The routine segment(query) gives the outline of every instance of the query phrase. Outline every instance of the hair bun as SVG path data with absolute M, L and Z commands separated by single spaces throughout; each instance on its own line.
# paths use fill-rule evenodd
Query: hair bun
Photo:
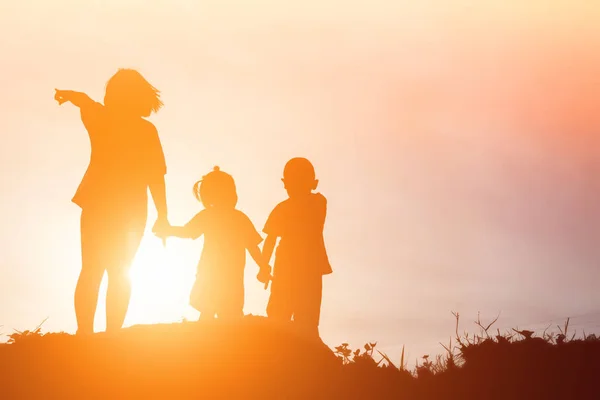
M 234 178 L 225 172 L 221 171 L 219 166 L 214 166 L 212 171 L 203 176 L 202 180 L 197 183 L 194 188 L 195 197 L 207 208 L 215 206 L 222 207 L 230 207 L 235 208 L 237 201 L 237 196 Z

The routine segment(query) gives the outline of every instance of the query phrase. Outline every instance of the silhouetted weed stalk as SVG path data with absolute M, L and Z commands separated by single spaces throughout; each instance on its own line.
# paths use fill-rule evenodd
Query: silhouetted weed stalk
M 399 362 L 379 350 L 377 342 L 370 342 L 355 350 L 344 342 L 331 352 L 321 342 L 312 342 L 296 332 L 274 328 L 263 316 L 239 325 L 190 323 L 126 328 L 120 335 L 97 336 L 72 339 L 69 334 L 41 333 L 42 323 L 30 331 L 17 331 L 9 336 L 9 344 L 0 345 L 0 385 L 5 393 L 29 391 L 24 398 L 55 398 L 87 398 L 78 387 L 72 388 L 75 381 L 104 398 L 121 398 L 124 392 L 140 394 L 134 398 L 148 397 L 148 377 L 152 377 L 152 394 L 161 398 L 190 398 L 198 396 L 198 387 L 202 387 L 204 397 L 223 397 L 223 382 L 231 382 L 232 398 L 273 398 L 306 399 L 329 398 L 468 399 L 511 399 L 530 398 L 589 399 L 598 397 L 598 367 L 600 363 L 600 339 L 595 335 L 576 335 L 568 320 L 554 333 L 548 333 L 550 326 L 540 333 L 516 328 L 502 332 L 494 326 L 498 318 L 484 322 L 478 315 L 474 323 L 477 328 L 474 334 L 461 330 L 459 313 L 453 313 L 456 321 L 455 331 L 447 342 L 440 343 L 445 352 L 434 357 L 423 355 L 409 371 L 406 364 L 404 346 Z M 269 376 L 269 385 L 256 385 L 265 376 Z M 124 380 L 123 371 L 136 371 Z M 33 378 L 44 384 L 30 384 Z M 178 397 L 172 389 L 177 387 Z
M 467 359 L 477 357 L 481 354 L 491 354 L 490 349 L 495 346 L 504 348 L 506 346 L 520 344 L 536 344 L 561 346 L 574 341 L 600 341 L 600 337 L 594 334 L 588 335 L 583 331 L 583 339 L 576 339 L 577 332 L 569 333 L 569 317 L 562 327 L 557 325 L 558 333 L 548 332 L 550 324 L 538 338 L 533 331 L 514 328 L 503 333 L 497 328 L 495 332 L 491 330 L 493 326 L 499 319 L 499 315 L 487 324 L 482 321 L 479 313 L 474 323 L 479 329 L 478 333 L 459 332 L 460 322 L 460 316 L 458 312 L 451 312 L 456 321 L 455 328 L 454 346 L 452 336 L 447 344 L 440 343 L 446 354 L 438 355 L 433 359 L 428 355 L 423 355 L 420 363 L 417 358 L 414 370 L 408 372 L 405 361 L 405 348 L 403 344 L 400 362 L 398 366 L 394 364 L 387 354 L 375 349 L 377 342 L 364 344 L 364 350 L 360 349 L 352 350 L 346 342 L 336 347 L 334 352 L 344 365 L 368 365 L 387 368 L 409 373 L 415 377 L 423 378 L 452 370 L 465 364 Z M 374 350 L 380 357 L 377 361 L 374 356 Z
M 45 318 L 34 330 L 30 330 L 20 331 L 16 330 L 13 334 L 8 335 L 9 339 L 7 343 L 10 344 L 16 343 L 18 341 L 20 342 L 24 340 L 29 339 L 33 337 L 40 337 L 44 335 L 41 332 L 42 325 L 46 322 L 48 318 Z
M 600 341 L 600 337 L 594 334 L 588 335 L 583 331 L 583 339 L 576 339 L 576 331 L 571 334 L 569 330 L 569 317 L 562 327 L 557 325 L 558 333 L 548 332 L 550 324 L 538 338 L 533 331 L 514 328 L 503 333 L 498 328 L 492 335 L 491 330 L 493 326 L 499 319 L 499 315 L 490 322 L 486 324 L 482 321 L 479 314 L 474 322 L 479 329 L 478 333 L 473 334 L 465 331 L 460 335 L 460 316 L 458 312 L 451 312 L 456 319 L 454 340 L 450 337 L 448 344 L 439 343 L 446 352 L 432 359 L 428 354 L 415 361 L 415 368 L 411 371 L 407 369 L 407 364 L 405 360 L 405 346 L 403 345 L 399 365 L 395 364 L 388 355 L 376 348 L 378 342 L 370 342 L 365 344 L 362 349 L 350 349 L 348 342 L 334 348 L 334 353 L 344 366 L 351 366 L 383 368 L 405 373 L 414 377 L 425 378 L 463 366 L 468 359 L 478 357 L 482 354 L 491 354 L 490 349 L 495 346 L 503 347 L 520 343 L 550 345 L 561 346 L 574 341 Z M 8 345 L 30 339 L 45 336 L 41 331 L 42 325 L 46 322 L 47 318 L 33 330 L 17 331 L 9 335 Z

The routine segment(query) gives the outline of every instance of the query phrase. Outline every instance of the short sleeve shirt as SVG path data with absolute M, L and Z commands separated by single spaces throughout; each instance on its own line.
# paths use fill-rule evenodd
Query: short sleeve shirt
M 290 198 L 278 204 L 270 214 L 263 229 L 264 233 L 281 238 L 276 255 L 276 269 L 301 268 L 308 273 L 312 272 L 324 275 L 332 272 L 324 242 L 323 232 L 327 208 L 327 200 L 322 194 L 317 193 L 301 198 Z
M 246 249 L 260 244 L 263 239 L 254 226 L 250 219 L 241 211 L 234 209 L 227 209 L 209 208 L 201 211 L 184 226 L 189 237 L 196 239 L 204 234 L 204 245 L 200 262 L 200 268 L 208 268 L 229 269 L 233 271 L 244 270 L 246 258 Z
M 166 170 L 165 159 L 161 143 L 156 129 L 153 124 L 142 118 L 120 118 L 112 114 L 102 105 L 97 102 L 90 106 L 81 109 L 81 117 L 90 139 L 91 151 L 89 166 L 75 195 L 72 200 L 83 208 L 95 204 L 115 204 L 135 206 L 147 204 L 147 188 L 154 178 L 165 176 Z

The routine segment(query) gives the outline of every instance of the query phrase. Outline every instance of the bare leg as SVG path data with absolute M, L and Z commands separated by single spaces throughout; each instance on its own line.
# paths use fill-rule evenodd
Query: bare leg
M 119 270 L 117 269 L 108 271 L 108 285 L 106 301 L 106 319 L 107 323 L 106 330 L 111 331 L 119 330 L 123 325 L 127 312 L 131 295 L 131 282 L 128 274 L 129 268 L 124 268 Z
M 269 319 L 290 321 L 292 319 L 293 311 L 291 278 L 287 276 L 277 276 L 276 274 L 271 285 L 271 292 L 267 306 L 267 315 Z
M 75 310 L 78 328 L 77 331 L 78 334 L 89 334 L 93 333 L 94 318 L 96 311 L 98 297 L 100 285 L 103 277 L 104 271 L 101 267 L 97 266 L 84 265 L 80 273 L 75 292 Z
M 107 250 L 112 253 L 111 256 L 112 261 L 107 269 L 108 277 L 108 283 L 106 303 L 106 330 L 111 332 L 121 329 L 124 323 L 126 317 L 131 296 L 131 281 L 129 275 L 130 267 L 135 257 L 144 234 L 145 222 L 145 207 L 142 215 L 133 215 L 129 220 L 122 218 L 121 221 L 116 223 L 113 235 L 112 244 Z M 124 225 L 119 225 L 124 221 Z
M 74 300 L 74 304 L 78 328 L 77 334 L 89 334 L 93 333 L 93 327 L 97 304 L 99 290 L 104 273 L 104 267 L 102 258 L 100 257 L 102 245 L 102 233 L 96 223 L 96 215 L 92 212 L 86 211 L 81 214 L 81 245 L 82 267 L 75 291 Z
M 306 335 L 319 338 L 319 328 L 320 313 L 322 298 L 322 276 L 314 277 L 302 277 L 301 281 L 293 288 L 294 306 L 294 322 L 299 329 Z

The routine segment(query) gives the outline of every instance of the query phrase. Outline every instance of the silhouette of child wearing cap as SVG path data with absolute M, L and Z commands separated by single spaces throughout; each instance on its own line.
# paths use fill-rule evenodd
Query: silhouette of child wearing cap
M 196 280 L 190 296 L 190 304 L 201 313 L 200 318 L 212 318 L 216 315 L 221 318 L 243 317 L 244 295 L 244 272 L 247 250 L 261 269 L 257 277 L 262 283 L 268 283 L 272 269 L 262 255 L 258 246 L 263 240 L 248 217 L 243 212 L 236 209 L 238 199 L 234 179 L 228 174 L 215 167 L 213 171 L 206 175 L 193 186 L 194 195 L 206 207 L 183 226 L 169 226 L 155 233 L 159 235 L 196 239 L 204 234 L 204 245 L 197 271 Z
M 270 261 L 278 237 L 280 239 L 276 252 L 273 280 L 267 310 L 268 318 L 289 320 L 293 318 L 294 322 L 308 334 L 318 336 L 322 291 L 322 276 L 332 272 L 324 242 L 323 232 L 327 208 L 327 200 L 321 193 L 313 193 L 319 183 L 315 178 L 314 166 L 306 158 L 292 158 L 285 166 L 282 180 L 289 198 L 276 206 L 269 216 L 263 230 L 267 235 L 263 249 L 265 263 Z

